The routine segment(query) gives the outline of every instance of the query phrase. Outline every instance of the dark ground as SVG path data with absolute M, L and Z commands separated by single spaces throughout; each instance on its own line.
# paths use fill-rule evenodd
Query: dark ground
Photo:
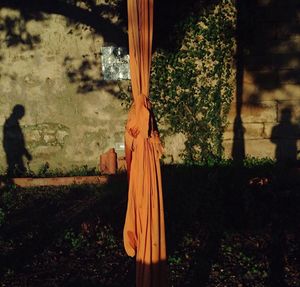
M 293 287 L 300 286 L 300 230 L 299 218 L 300 186 L 289 180 L 284 169 L 275 173 L 274 167 L 241 168 L 235 167 L 201 168 L 167 166 L 163 168 L 167 244 L 168 244 L 170 286 L 235 287 L 250 286 Z M 127 190 L 125 176 L 121 175 L 113 178 L 108 185 L 100 187 L 90 186 L 55 188 L 22 189 L 14 187 L 1 191 L 0 236 L 0 286 L 19 287 L 92 286 L 134 286 L 135 261 L 126 256 L 122 244 L 122 231 L 125 214 Z

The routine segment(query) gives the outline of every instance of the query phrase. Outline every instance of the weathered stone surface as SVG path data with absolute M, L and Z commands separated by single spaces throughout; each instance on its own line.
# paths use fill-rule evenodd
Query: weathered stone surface
M 244 123 L 261 123 L 276 122 L 277 118 L 277 102 L 273 101 L 265 101 L 261 102 L 256 102 L 252 104 L 244 103 L 242 106 L 242 112 L 241 116 L 243 124 Z M 232 107 L 231 109 L 228 117 L 229 123 L 234 123 L 235 117 L 236 117 L 235 102 L 232 103 Z
M 290 50 L 288 53 L 284 53 L 275 55 L 273 57 L 274 65 L 275 67 L 279 67 L 281 69 L 294 69 L 298 70 L 300 67 L 299 58 L 299 54 L 297 54 L 294 50 L 291 54 Z
M 241 130 L 238 130 L 236 133 L 236 137 L 240 139 L 242 136 L 243 134 L 244 139 L 259 139 L 263 138 L 264 134 L 264 124 L 262 123 L 245 123 L 247 124 L 243 124 L 242 132 Z M 235 135 L 234 126 L 233 124 L 229 124 L 224 134 L 224 140 L 229 140 L 233 139 Z
M 275 147 L 276 147 L 270 140 L 266 139 L 256 139 L 254 140 L 249 140 L 245 141 L 245 151 L 246 155 L 249 155 L 261 158 L 263 157 L 267 157 L 274 158 L 275 156 Z M 228 141 L 223 141 L 223 145 L 225 152 L 225 154 L 229 157 L 231 157 L 233 140 L 226 140 Z
M 233 140 L 235 136 L 235 138 L 240 139 L 244 138 L 246 140 L 280 138 L 300 139 L 300 125 L 294 122 L 289 123 L 285 122 L 283 123 L 278 123 L 246 124 L 243 125 L 243 133 L 239 131 L 239 132 L 234 133 L 233 124 L 230 124 L 225 131 L 223 139 L 226 141 L 229 140 Z M 278 131 L 278 126 L 280 131 L 276 133 L 276 127 Z
M 286 122 L 296 123 L 300 124 L 300 100 L 287 100 L 283 101 L 279 101 L 278 104 L 278 121 L 284 120 L 282 121 Z M 289 116 L 290 114 L 290 118 Z
M 37 168 L 47 161 L 51 168 L 60 167 L 67 169 L 74 165 L 86 165 L 97 166 L 99 155 L 109 148 L 122 146 L 126 114 L 116 96 L 119 89 L 117 84 L 104 82 L 100 74 L 101 68 L 100 51 L 105 42 L 103 38 L 86 25 L 78 23 L 72 24 L 64 16 L 49 14 L 43 21 L 31 20 L 25 23 L 19 11 L 0 7 L 0 25 L 7 16 L 16 20 L 15 32 L 24 27 L 22 36 L 32 44 L 20 43 L 10 45 L 11 40 L 2 28 L 0 32 L 0 105 L 0 124 L 1 128 L 17 103 L 25 107 L 26 115 L 19 121 L 26 140 L 26 146 L 33 156 L 30 166 Z M 245 137 L 246 153 L 255 156 L 274 156 L 275 145 L 270 139 L 287 137 L 286 134 L 274 130 L 280 123 L 283 111 L 288 108 L 292 109 L 290 124 L 286 120 L 283 129 L 298 139 L 297 124 L 300 120 L 300 63 L 299 58 L 300 36 L 285 23 L 289 23 L 290 5 L 289 1 L 279 1 L 276 7 L 272 6 L 272 11 L 281 11 L 270 16 L 270 0 L 260 0 L 253 16 L 261 30 L 251 36 L 255 47 L 245 47 L 243 91 L 242 99 L 243 103 L 241 118 L 244 130 L 237 131 L 238 138 Z M 184 135 L 165 136 L 165 161 L 175 163 L 181 161 L 180 154 L 184 149 Z M 234 131 L 234 123 L 236 114 L 234 102 L 229 115 L 229 125 L 224 135 L 225 154 L 230 155 Z M 6 168 L 5 153 L 1 144 L 0 149 L 0 170 Z M 123 155 L 124 151 L 121 147 L 117 154 Z M 3 136 L 1 132 L 0 138 L 2 143 Z M 268 49 L 258 49 L 264 46 Z M 27 24 L 19 27 L 23 23 Z
M 45 134 L 43 138 L 46 143 L 47 144 L 48 144 L 52 145 L 56 143 L 56 139 L 54 135 L 52 134 Z
M 164 162 L 169 163 L 181 163 L 182 161 L 182 157 L 181 159 L 180 155 L 184 150 L 185 146 L 184 144 L 185 140 L 185 136 L 183 134 L 179 133 L 178 134 L 167 136 L 164 139 Z
M 25 138 L 27 148 L 34 158 L 30 164 L 32 169 L 36 169 L 47 161 L 51 168 L 58 167 L 66 169 L 70 168 L 74 165 L 82 165 L 97 166 L 99 154 L 118 143 L 123 142 L 121 135 L 124 131 L 124 123 L 126 119 L 126 113 L 122 107 L 120 102 L 115 96 L 118 91 L 118 83 L 107 83 L 102 80 L 101 73 L 100 51 L 104 41 L 103 37 L 86 25 L 78 23 L 71 24 L 66 17 L 55 14 L 48 14 L 42 21 L 36 20 L 24 21 L 19 11 L 0 7 L 0 25 L 6 17 L 16 19 L 16 25 L 23 25 L 24 31 L 23 36 L 31 40 L 33 45 L 27 45 L 25 41 L 9 46 L 5 29 L 0 30 L 0 39 L 6 39 L 0 42 L 0 110 L 0 126 L 4 125 L 5 120 L 11 115 L 13 107 L 17 104 L 23 105 L 25 109 L 25 115 L 19 122 Z M 0 151 L 0 167 L 6 168 L 5 153 L 1 144 Z
M 300 41 L 300 37 L 298 33 L 297 33 L 290 35 L 289 39 L 285 40 L 286 41 L 281 41 L 279 37 L 278 40 L 277 45 L 274 45 L 273 49 L 271 50 L 275 53 L 282 54 L 286 53 L 291 53 L 291 48 L 292 46 L 292 50 L 299 54 L 300 50 L 299 45 Z
M 42 137 L 39 131 L 37 130 L 32 130 L 24 129 L 24 132 L 26 140 L 28 144 L 32 143 L 36 143 L 41 141 Z
M 266 139 L 270 139 L 272 135 L 272 132 L 273 128 L 279 123 L 265 123 L 264 126 L 263 138 Z
M 43 157 L 43 159 L 46 159 L 51 161 L 51 155 L 61 151 L 61 148 L 57 146 L 52 146 L 48 145 L 44 146 L 40 145 L 34 149 L 32 153 L 33 157 L 33 161 L 34 160 L 38 159 L 38 157 Z
M 288 84 L 293 84 L 297 85 L 300 84 L 299 73 L 300 75 L 300 64 L 299 67 L 291 69 L 282 69 L 278 71 L 278 77 L 281 85 Z
M 300 85 L 296 84 L 286 83 L 278 81 L 274 83 L 274 82 L 267 85 L 268 89 L 260 89 L 259 83 L 256 83 L 255 75 L 257 75 L 253 73 L 249 73 L 251 74 L 247 77 L 247 81 L 244 81 L 243 90 L 243 102 L 248 103 L 248 102 L 273 101 L 297 100 L 300 100 Z
M 59 130 L 58 132 L 57 130 L 56 137 L 57 141 L 60 145 L 64 145 L 66 140 L 69 135 L 69 133 L 67 131 L 63 130 Z
M 267 157 L 274 159 L 276 159 L 276 148 L 280 148 L 285 152 L 285 156 L 289 158 L 294 157 L 300 159 L 300 154 L 296 155 L 295 151 L 296 150 L 300 150 L 300 142 L 293 139 L 278 139 L 273 142 L 269 139 L 263 139 L 259 140 L 249 140 L 245 141 L 245 151 L 246 155 L 260 158 Z M 233 141 L 232 140 L 228 140 L 223 142 L 223 146 L 225 150 L 226 156 L 231 158 Z M 290 154 L 294 152 L 295 154 Z
M 280 88 L 269 91 L 261 91 L 260 95 L 260 99 L 264 101 L 271 100 L 283 101 L 288 100 L 300 100 L 300 85 L 288 84 L 282 84 Z

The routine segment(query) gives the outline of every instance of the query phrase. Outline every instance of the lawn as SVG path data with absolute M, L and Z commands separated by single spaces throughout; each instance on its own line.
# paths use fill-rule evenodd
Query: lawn
M 293 287 L 300 286 L 300 221 L 300 186 L 288 180 L 282 172 L 269 165 L 244 168 L 231 166 L 205 167 L 163 166 L 163 176 L 167 243 L 170 286 L 205 286 L 209 287 L 226 286 L 274 286 L 278 287 L 289 286 Z M 125 174 L 112 177 L 107 184 L 102 186 L 79 186 L 24 189 L 12 187 L 1 190 L 0 199 L 0 286 L 19 287 L 92 286 L 134 286 L 135 260 L 126 256 L 123 248 L 122 235 L 127 199 L 127 186 Z

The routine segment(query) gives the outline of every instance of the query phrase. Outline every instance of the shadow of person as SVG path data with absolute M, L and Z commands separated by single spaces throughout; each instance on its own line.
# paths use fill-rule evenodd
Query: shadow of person
M 279 124 L 273 127 L 271 135 L 271 140 L 276 146 L 275 156 L 276 160 L 278 166 L 294 166 L 297 162 L 297 141 L 299 137 L 300 133 L 300 129 L 298 125 L 294 124 L 291 120 L 292 114 L 292 108 L 288 107 L 282 110 Z
M 285 196 L 286 185 L 289 184 L 288 179 L 286 176 L 287 173 L 286 168 L 296 167 L 297 161 L 297 142 L 300 132 L 300 127 L 292 122 L 292 115 L 293 111 L 291 107 L 286 107 L 281 112 L 279 124 L 273 127 L 271 135 L 271 142 L 276 145 L 275 155 L 276 161 L 276 166 L 274 175 L 273 186 L 272 208 L 271 215 L 271 229 L 272 239 L 270 243 L 270 251 L 269 255 L 270 269 L 269 285 L 272 287 L 283 286 L 287 286 L 285 280 L 285 268 L 284 257 L 286 246 L 286 239 L 285 228 L 286 224 L 285 219 L 285 213 L 283 203 Z
M 25 115 L 25 109 L 23 105 L 19 105 L 15 105 L 10 116 L 6 120 L 4 124 L 3 131 L 3 144 L 4 150 L 6 154 L 7 166 L 7 177 L 13 177 L 23 175 L 26 171 L 23 160 L 24 155 L 29 161 L 33 160 L 31 155 L 26 148 L 24 136 L 21 128 L 19 122 Z

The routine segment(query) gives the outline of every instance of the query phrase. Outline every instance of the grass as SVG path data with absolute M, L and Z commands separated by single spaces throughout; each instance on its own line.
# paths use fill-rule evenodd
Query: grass
M 205 286 L 209 287 L 224 286 L 289 286 L 293 287 L 300 286 L 300 258 L 299 253 L 300 231 L 299 220 L 300 187 L 292 182 L 284 182 L 270 165 L 241 168 L 232 166 L 199 167 L 163 166 L 163 177 L 168 258 L 170 286 Z M 2 190 L 0 200 L 0 286 L 28 286 L 32 287 L 61 286 L 134 286 L 135 261 L 125 255 L 122 239 L 122 231 L 126 210 L 127 190 L 126 175 L 119 175 L 104 186 L 80 186 L 24 189 L 16 188 Z M 265 184 L 250 184 L 250 179 L 265 177 L 270 180 Z

